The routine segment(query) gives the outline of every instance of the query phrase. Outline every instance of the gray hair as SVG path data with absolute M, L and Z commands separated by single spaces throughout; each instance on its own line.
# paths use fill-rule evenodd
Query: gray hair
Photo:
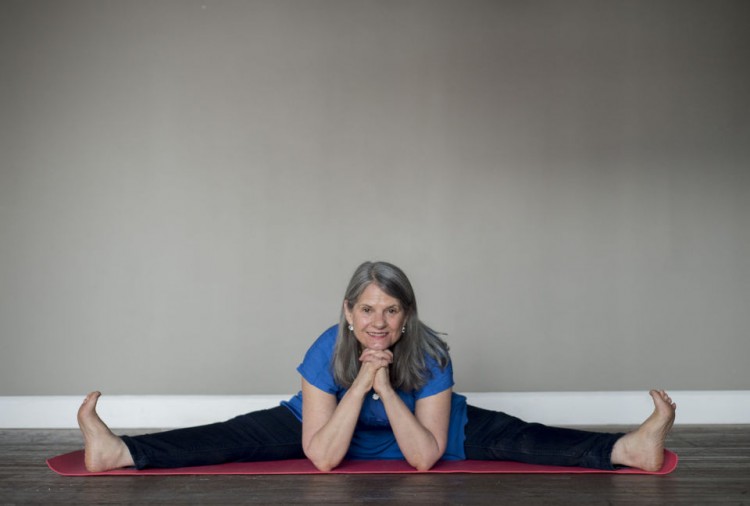
M 433 358 L 442 369 L 449 363 L 448 345 L 439 337 L 438 333 L 419 320 L 416 300 L 412 286 L 404 272 L 396 266 L 386 262 L 365 262 L 356 269 L 346 290 L 344 301 L 350 311 L 363 292 L 371 283 L 375 283 L 383 292 L 399 300 L 405 313 L 405 330 L 402 336 L 391 349 L 395 358 L 390 366 L 389 377 L 394 388 L 404 391 L 414 391 L 423 387 L 430 378 L 430 374 L 427 363 L 427 357 Z M 332 366 L 335 382 L 341 386 L 350 388 L 359 371 L 359 344 L 353 332 L 349 330 L 343 306 L 342 308 Z

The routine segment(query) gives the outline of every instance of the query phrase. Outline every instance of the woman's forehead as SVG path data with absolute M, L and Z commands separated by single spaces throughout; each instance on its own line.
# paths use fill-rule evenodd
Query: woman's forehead
M 375 283 L 370 283 L 363 291 L 355 303 L 363 305 L 377 306 L 375 305 L 386 306 L 401 305 L 401 302 L 396 298 L 391 296 L 384 291 Z

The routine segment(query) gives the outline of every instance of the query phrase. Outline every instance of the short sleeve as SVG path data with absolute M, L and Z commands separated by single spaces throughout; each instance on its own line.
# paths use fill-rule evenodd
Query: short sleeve
M 297 369 L 297 370 L 307 382 L 325 392 L 335 395 L 341 388 L 335 383 L 331 366 L 338 326 L 333 326 L 323 333 L 313 344 L 308 350 L 302 362 Z
M 425 386 L 415 392 L 415 398 L 419 399 L 431 396 L 450 388 L 454 385 L 453 376 L 452 362 L 449 361 L 447 365 L 441 369 L 437 361 L 430 357 L 428 360 L 428 366 L 432 376 Z

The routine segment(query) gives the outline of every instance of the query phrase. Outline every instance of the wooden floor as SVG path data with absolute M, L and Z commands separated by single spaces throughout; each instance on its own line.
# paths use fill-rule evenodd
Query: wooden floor
M 55 504 L 292 504 L 307 503 L 344 504 L 389 502 L 393 504 L 640 504 L 750 504 L 750 425 L 676 426 L 667 445 L 680 456 L 680 463 L 676 472 L 666 476 L 610 475 L 319 475 L 297 476 L 213 476 L 65 478 L 57 475 L 46 467 L 45 458 L 77 449 L 81 446 L 80 436 L 76 430 L 0 430 L 0 505 Z

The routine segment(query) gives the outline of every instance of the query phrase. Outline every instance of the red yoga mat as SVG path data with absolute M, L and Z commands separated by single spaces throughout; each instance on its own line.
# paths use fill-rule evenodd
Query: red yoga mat
M 507 461 L 486 461 L 474 460 L 452 461 L 439 461 L 430 471 L 418 471 L 402 460 L 346 460 L 329 474 L 383 474 L 406 473 L 477 473 L 482 474 L 505 473 L 555 473 L 582 474 L 599 473 L 622 474 L 646 474 L 663 475 L 672 472 L 677 466 L 678 456 L 674 453 L 665 449 L 665 458 L 661 471 L 649 472 L 630 468 L 626 468 L 610 471 L 573 467 L 533 465 Z M 86 476 L 159 475 L 232 475 L 247 474 L 270 475 L 313 474 L 327 474 L 319 471 L 306 459 L 229 463 L 217 465 L 164 469 L 150 469 L 138 470 L 128 468 L 96 473 L 88 472 L 84 466 L 84 456 L 83 449 L 48 459 L 47 464 L 56 473 L 66 476 Z

